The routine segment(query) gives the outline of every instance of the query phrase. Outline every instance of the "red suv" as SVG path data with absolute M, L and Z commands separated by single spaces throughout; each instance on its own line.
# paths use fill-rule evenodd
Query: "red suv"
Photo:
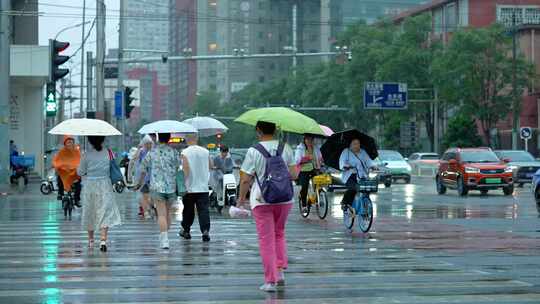
M 442 157 L 436 177 L 437 192 L 440 194 L 446 193 L 447 188 L 457 189 L 459 195 L 466 196 L 469 190 L 479 190 L 483 194 L 487 194 L 488 190 L 498 189 L 502 189 L 505 195 L 511 195 L 514 190 L 512 168 L 507 166 L 503 161 L 499 159 L 493 151 L 489 148 L 451 148 L 446 151 Z

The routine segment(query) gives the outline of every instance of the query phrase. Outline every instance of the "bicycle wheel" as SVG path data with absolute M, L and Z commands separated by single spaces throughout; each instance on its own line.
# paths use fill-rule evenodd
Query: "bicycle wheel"
M 310 214 L 311 204 L 307 203 L 306 202 L 306 206 L 304 206 L 302 205 L 302 201 L 300 197 L 298 197 L 298 203 L 300 214 L 303 218 L 307 218 L 309 215 Z
M 48 184 L 46 184 L 42 183 L 40 187 L 40 190 L 42 194 L 47 195 L 51 193 L 52 192 L 51 189 Z
M 343 219 L 345 227 L 347 230 L 352 231 L 352 227 L 353 228 L 356 215 L 354 208 L 351 207 L 353 206 L 347 205 L 344 207 L 343 208 Z
M 320 190 L 318 196 L 318 201 L 316 206 L 317 208 L 317 213 L 320 219 L 324 219 L 327 215 L 328 211 L 328 203 L 327 192 L 324 190 Z
M 362 199 L 361 203 L 361 207 L 359 211 L 358 212 L 358 222 L 360 230 L 365 233 L 369 231 L 372 225 L 373 219 L 373 207 L 371 199 L 370 200 L 369 195 L 365 195 Z

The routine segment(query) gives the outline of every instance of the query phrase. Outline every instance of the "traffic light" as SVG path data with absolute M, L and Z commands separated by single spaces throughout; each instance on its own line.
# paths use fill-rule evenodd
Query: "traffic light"
M 126 118 L 130 118 L 130 114 L 131 112 L 135 107 L 131 105 L 132 101 L 136 98 L 130 96 L 133 92 L 134 88 L 128 87 L 126 86 L 124 89 L 124 96 L 125 112 L 125 116 Z
M 69 42 L 62 42 L 52 39 L 49 40 L 50 64 L 50 77 L 49 81 L 53 83 L 60 79 L 64 77 L 69 73 L 69 69 L 61 68 L 59 67 L 70 59 L 71 57 L 59 54 L 70 46 Z
M 57 110 L 57 104 L 56 97 L 55 92 L 56 94 L 56 88 L 54 83 L 49 82 L 47 85 L 45 103 L 46 116 L 48 117 L 52 117 L 56 116 Z

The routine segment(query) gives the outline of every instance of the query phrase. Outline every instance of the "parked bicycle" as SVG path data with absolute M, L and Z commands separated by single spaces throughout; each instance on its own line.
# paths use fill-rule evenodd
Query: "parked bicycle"
M 332 183 L 332 176 L 326 173 L 324 173 L 312 177 L 310 181 L 307 195 L 306 204 L 307 205 L 303 206 L 301 198 L 298 199 L 299 207 L 301 216 L 305 218 L 309 216 L 311 209 L 314 206 L 316 210 L 317 214 L 320 219 L 325 219 L 327 215 L 329 206 L 327 192 L 328 188 Z

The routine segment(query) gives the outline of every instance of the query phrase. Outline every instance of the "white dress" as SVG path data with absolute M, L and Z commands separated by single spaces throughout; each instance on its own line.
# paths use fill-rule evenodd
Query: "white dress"
M 91 145 L 82 157 L 78 172 L 82 179 L 81 201 L 83 206 L 82 211 L 82 227 L 87 230 L 93 231 L 114 226 L 121 224 L 121 216 L 114 195 L 110 177 L 110 164 L 108 151 L 105 147 L 102 151 L 96 151 Z

